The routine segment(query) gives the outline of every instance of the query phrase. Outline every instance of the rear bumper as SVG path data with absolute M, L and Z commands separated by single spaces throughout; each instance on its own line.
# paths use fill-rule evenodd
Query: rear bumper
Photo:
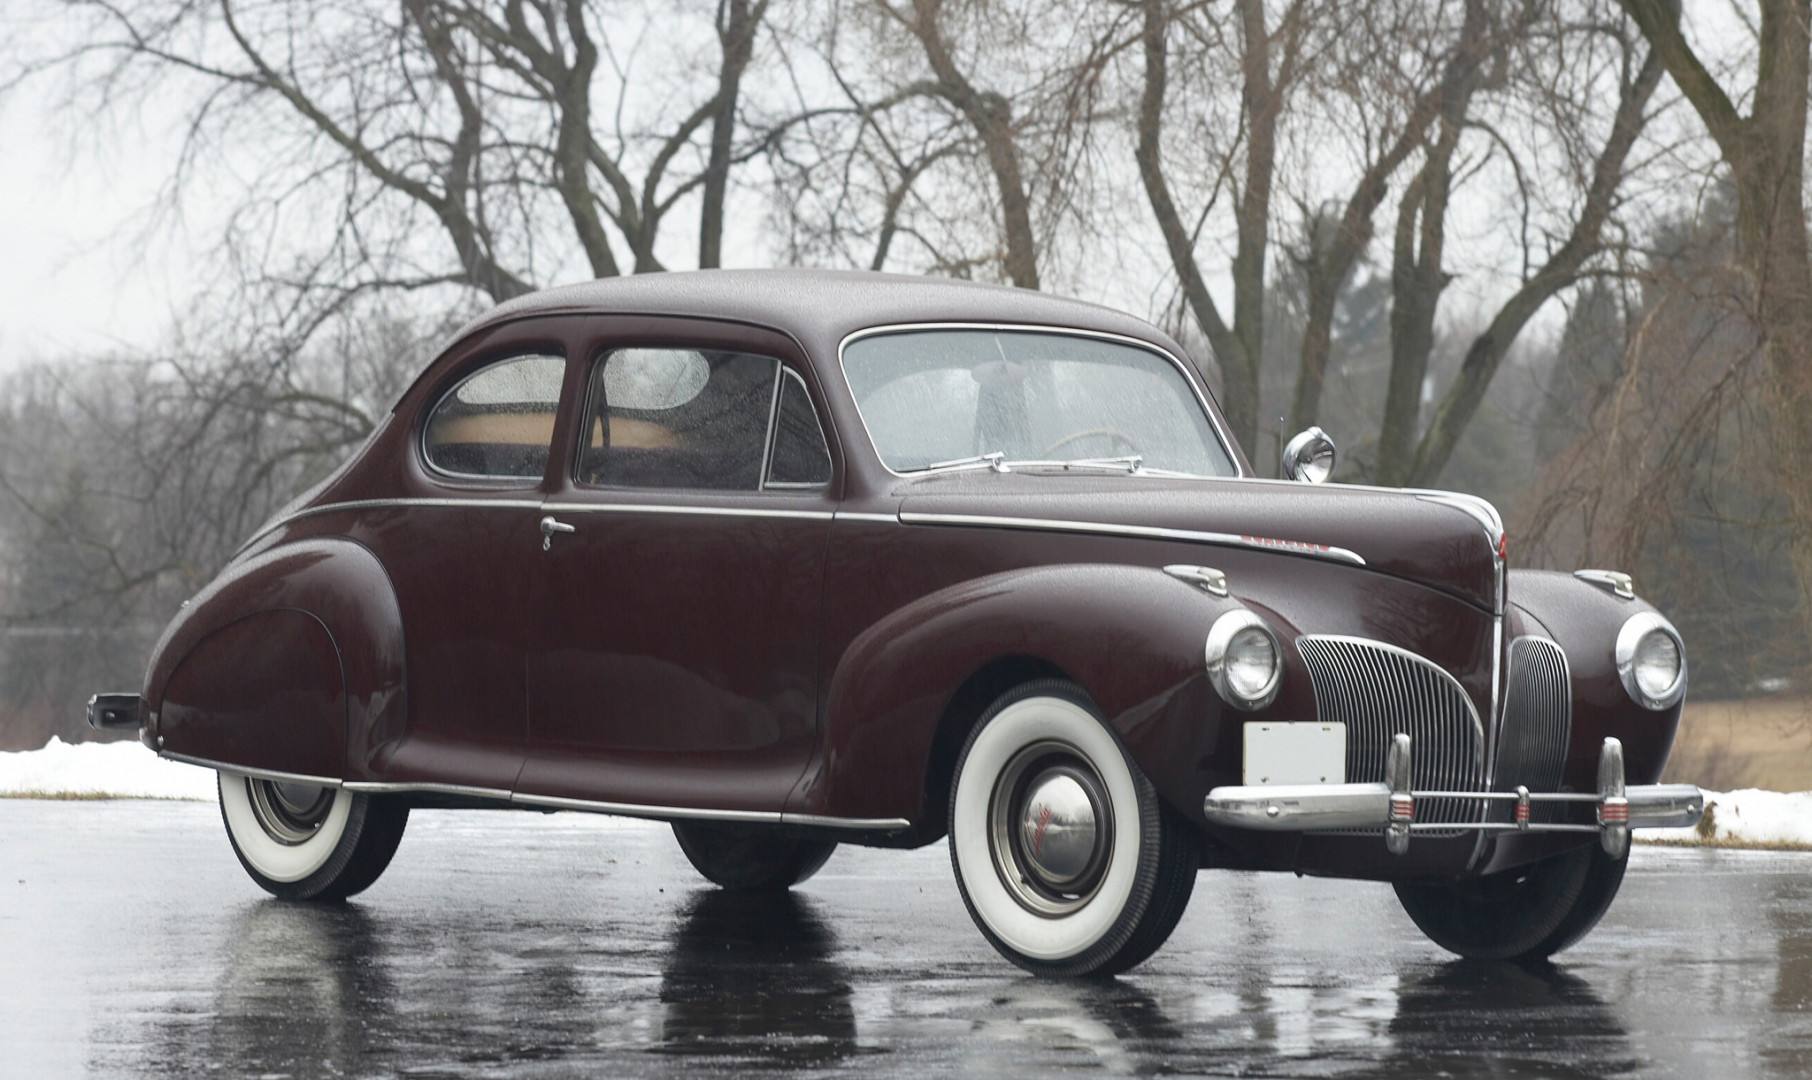
M 1410 836 L 1417 832 L 1566 832 L 1599 834 L 1606 851 L 1619 857 L 1626 848 L 1630 828 L 1692 827 L 1703 817 L 1704 792 L 1690 784 L 1624 786 L 1621 743 L 1606 738 L 1599 761 L 1599 792 L 1470 792 L 1413 790 L 1410 786 L 1410 737 L 1400 734 L 1391 748 L 1386 782 L 1287 786 L 1229 786 L 1212 789 L 1204 801 L 1204 812 L 1211 825 L 1270 832 L 1301 832 L 1344 829 L 1381 829 L 1393 854 L 1406 852 Z M 1425 798 L 1479 801 L 1482 820 L 1489 803 L 1508 803 L 1512 806 L 1511 821 L 1415 822 L 1416 801 Z M 1532 822 L 1531 806 L 1569 803 L 1592 805 L 1595 824 Z

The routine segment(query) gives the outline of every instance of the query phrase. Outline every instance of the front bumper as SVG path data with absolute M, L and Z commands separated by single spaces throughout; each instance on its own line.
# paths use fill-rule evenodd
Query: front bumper
M 1597 793 L 1511 791 L 1502 792 L 1418 791 L 1409 787 L 1411 744 L 1408 734 L 1397 734 L 1388 752 L 1385 782 L 1318 785 L 1226 786 L 1210 790 L 1203 809 L 1210 824 L 1261 831 L 1294 832 L 1347 829 L 1382 829 L 1390 852 L 1403 855 L 1414 832 L 1565 832 L 1598 834 L 1606 852 L 1617 858 L 1626 852 L 1631 828 L 1692 827 L 1703 817 L 1704 792 L 1690 784 L 1625 786 L 1622 747 L 1618 739 L 1606 738 L 1600 753 Z M 1422 823 L 1414 821 L 1416 800 L 1427 798 L 1513 804 L 1511 822 Z M 1532 822 L 1531 807 L 1537 804 L 1578 803 L 1594 805 L 1596 824 Z

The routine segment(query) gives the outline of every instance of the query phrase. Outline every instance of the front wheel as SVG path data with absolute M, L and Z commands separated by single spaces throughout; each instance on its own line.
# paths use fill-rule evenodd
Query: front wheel
M 273 895 L 286 900 L 340 901 L 367 888 L 377 880 L 394 856 L 408 819 L 408 805 L 392 797 L 350 792 L 346 789 L 260 779 L 222 770 L 218 775 L 219 800 L 228 837 L 241 864 L 254 881 Z
M 1169 937 L 1187 905 L 1201 860 L 1195 833 L 1162 800 L 1078 688 L 1068 682 L 1045 680 L 1025 685 L 997 700 L 970 735 L 957 761 L 949 814 L 949 843 L 957 882 L 968 911 L 987 940 L 1010 961 L 1035 974 L 1059 976 L 1115 975 L 1145 960 Z
M 1595 843 L 1535 863 L 1479 878 L 1454 882 L 1396 882 L 1395 890 L 1408 916 L 1436 944 L 1466 959 L 1540 961 L 1574 944 L 1593 928 L 1608 908 L 1619 890 L 1629 856 L 1612 859 Z

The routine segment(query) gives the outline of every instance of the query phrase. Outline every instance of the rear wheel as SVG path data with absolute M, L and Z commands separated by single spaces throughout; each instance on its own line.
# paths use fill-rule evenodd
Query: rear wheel
M 259 779 L 224 771 L 217 775 L 222 817 L 235 854 L 252 879 L 277 898 L 293 900 L 342 900 L 371 886 L 393 858 L 407 823 L 408 806 L 397 799 L 324 786 Z
M 1573 945 L 1594 927 L 1613 901 L 1623 878 L 1629 856 L 1612 859 L 1595 843 L 1528 865 L 1473 880 L 1453 882 L 1401 882 L 1394 885 L 1401 904 L 1418 927 L 1435 943 L 1461 956 L 1476 959 L 1509 960 L 1541 960 Z
M 820 869 L 835 850 L 837 843 L 784 832 L 770 827 L 704 822 L 674 822 L 671 827 L 685 855 L 701 875 L 724 889 L 736 891 L 769 892 L 784 891 L 805 880 Z
M 1046 680 L 1025 685 L 999 698 L 970 735 L 957 762 L 950 807 L 950 849 L 958 885 L 970 914 L 988 941 L 1009 960 L 1032 973 L 1057 976 L 1110 975 L 1125 971 L 1150 956 L 1169 936 L 1186 908 L 1201 860 L 1195 832 L 1166 806 L 1079 689 L 1064 681 Z

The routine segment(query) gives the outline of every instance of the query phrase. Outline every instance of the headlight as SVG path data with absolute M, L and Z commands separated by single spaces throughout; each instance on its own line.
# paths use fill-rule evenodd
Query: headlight
M 1674 627 L 1664 617 L 1652 612 L 1642 612 L 1630 617 L 1620 630 L 1615 647 L 1615 656 L 1618 673 L 1627 692 L 1633 700 L 1651 710 L 1661 710 L 1673 706 L 1684 696 L 1687 680 L 1687 668 L 1682 641 Z
M 1274 701 L 1281 683 L 1282 657 L 1275 633 L 1256 615 L 1244 609 L 1222 614 L 1212 626 L 1206 642 L 1207 669 L 1212 685 L 1229 704 L 1248 712 L 1262 708 Z

